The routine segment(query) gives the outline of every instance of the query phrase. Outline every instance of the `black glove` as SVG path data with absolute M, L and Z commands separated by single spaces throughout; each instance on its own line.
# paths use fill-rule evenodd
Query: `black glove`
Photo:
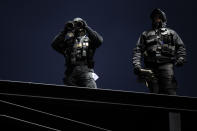
M 175 66 L 179 66 L 177 67 L 183 66 L 183 65 L 185 61 L 186 60 L 182 57 L 179 57 L 175 63 Z
M 87 23 L 84 19 L 83 21 L 81 21 L 83 24 L 85 28 L 87 25 Z
M 141 66 L 138 65 L 134 67 L 134 71 L 133 69 L 135 75 L 139 75 L 141 71 Z

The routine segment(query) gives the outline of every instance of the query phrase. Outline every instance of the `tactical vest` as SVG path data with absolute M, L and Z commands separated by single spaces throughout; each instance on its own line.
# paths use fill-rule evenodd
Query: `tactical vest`
M 148 62 L 161 63 L 172 62 L 174 60 L 175 54 L 175 45 L 173 41 L 173 36 L 167 28 L 163 28 L 156 30 L 152 30 L 148 32 L 147 32 L 145 40 L 145 47 L 144 56 L 144 60 Z
M 77 37 L 73 39 L 70 43 L 72 43 L 70 47 L 66 49 L 65 53 L 66 65 L 68 67 L 76 66 L 79 65 L 79 66 L 82 65 L 87 65 L 91 68 L 93 68 L 94 64 L 93 60 L 94 50 L 90 45 L 90 40 L 88 36 L 86 35 L 78 37 Z

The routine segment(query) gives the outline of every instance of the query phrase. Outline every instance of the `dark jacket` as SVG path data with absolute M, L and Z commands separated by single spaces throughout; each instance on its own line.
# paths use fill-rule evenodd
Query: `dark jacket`
M 142 33 L 136 45 L 136 48 L 134 48 L 133 53 L 133 63 L 134 67 L 141 67 L 141 61 L 143 57 L 143 59 L 145 64 L 148 63 L 148 64 L 167 63 L 175 63 L 177 59 L 181 58 L 180 57 L 184 58 L 185 61 L 186 57 L 186 50 L 183 42 L 176 32 L 174 30 L 167 28 L 161 28 L 159 29 L 146 31 Z
M 65 57 L 67 69 L 68 67 L 72 67 L 74 63 L 72 63 L 73 55 L 73 48 L 75 40 L 75 37 L 69 38 L 66 37 L 67 32 L 63 31 L 56 36 L 52 43 L 52 47 L 58 52 L 64 55 Z M 89 68 L 93 68 L 94 67 L 94 63 L 93 58 L 96 48 L 97 48 L 102 44 L 103 40 L 103 38 L 95 31 L 90 28 L 91 27 L 85 26 L 86 34 L 89 38 L 90 39 L 89 43 L 89 47 L 87 53 L 87 58 L 86 62 L 83 63 L 86 64 L 87 64 Z

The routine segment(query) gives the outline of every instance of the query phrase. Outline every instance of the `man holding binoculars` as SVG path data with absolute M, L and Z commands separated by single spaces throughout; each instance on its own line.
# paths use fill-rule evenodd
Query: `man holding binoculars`
M 94 59 L 93 61 L 94 54 L 97 48 L 102 44 L 103 40 L 103 38 L 95 31 L 91 29 L 83 19 L 79 18 L 76 18 L 72 21 L 68 21 L 65 25 L 64 30 L 59 33 L 55 38 L 52 44 L 53 49 L 65 56 L 66 66 L 65 77 L 63 80 L 65 85 L 74 86 L 86 87 L 93 88 L 97 88 L 95 81 L 98 77 L 94 72 L 93 67 L 94 69 Z

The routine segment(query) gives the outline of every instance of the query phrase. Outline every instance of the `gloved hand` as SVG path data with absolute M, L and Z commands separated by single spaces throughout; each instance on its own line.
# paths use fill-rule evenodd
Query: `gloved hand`
M 83 23 L 84 27 L 87 27 L 87 22 L 84 20 L 80 21 Z
M 135 75 L 139 75 L 141 71 L 141 67 L 142 66 L 138 65 L 134 67 L 134 71 L 133 69 Z
M 183 57 L 179 57 L 175 63 L 176 64 L 174 65 L 179 67 L 183 65 L 185 61 Z

